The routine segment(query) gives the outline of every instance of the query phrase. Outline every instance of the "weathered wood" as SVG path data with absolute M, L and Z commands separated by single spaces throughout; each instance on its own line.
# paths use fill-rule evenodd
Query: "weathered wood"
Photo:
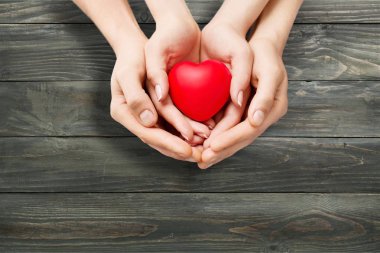
M 336 252 L 377 252 L 380 247 L 380 216 L 378 210 L 380 203 L 380 195 L 354 194 L 241 194 L 60 194 L 0 194 L 0 252 L 161 252 Z
M 380 23 L 380 2 L 377 0 L 369 0 L 371 1 L 363 0 L 317 0 L 319 1 L 311 0 L 305 0 L 297 16 L 296 23 Z
M 35 80 L 49 81 L 58 80 L 108 80 L 112 71 L 115 58 L 112 51 L 98 30 L 92 24 L 72 25 L 21 24 L 23 25 L 0 25 L 0 31 L 2 35 L 0 66 L 0 81 Z M 298 25 L 294 26 L 284 54 L 290 80 L 378 80 L 380 76 L 380 25 Z M 144 31 L 149 35 L 154 31 L 154 24 L 142 25 Z
M 94 137 L 90 138 L 2 137 L 0 141 L 0 192 L 147 192 L 367 192 L 380 193 L 380 143 L 379 138 L 324 138 L 320 139 L 296 138 L 259 138 L 254 144 L 239 152 L 232 157 L 206 171 L 199 170 L 195 164 L 177 161 L 163 156 L 136 138 L 132 137 L 122 138 L 104 138 Z
M 129 132 L 109 117 L 110 94 L 108 81 L 83 81 L 79 82 L 0 82 L 0 136 L 132 136 Z M 380 83 L 376 81 L 323 81 L 304 82 L 300 81 L 292 81 L 289 85 L 289 109 L 287 115 L 268 131 L 263 136 L 353 137 L 380 137 Z
M 71 1 L 65 0 L 35 0 L 31 1 L 23 0 L 2 0 L 0 3 L 0 23 L 89 23 L 90 21 Z M 380 23 L 380 3 L 376 0 L 321 0 L 317 1 L 311 0 L 306 0 L 301 8 L 296 22 L 301 23 Z M 223 0 L 186 0 L 188 6 L 193 15 L 195 20 L 200 23 L 206 23 L 210 21 L 220 6 Z M 135 14 L 137 20 L 141 23 L 153 23 L 154 21 L 144 1 L 138 0 L 128 0 Z

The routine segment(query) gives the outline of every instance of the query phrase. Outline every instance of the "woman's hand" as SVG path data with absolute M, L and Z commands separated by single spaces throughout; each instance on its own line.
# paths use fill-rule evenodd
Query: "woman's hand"
M 136 36 L 134 40 L 129 41 L 129 43 L 123 50 L 117 51 L 117 58 L 111 79 L 111 91 L 112 95 L 111 106 L 111 114 L 114 119 L 128 129 L 145 143 L 154 148 L 163 154 L 179 160 L 196 161 L 200 161 L 200 151 L 194 148 L 177 136 L 169 132 L 160 124 L 156 124 L 158 117 L 154 106 L 151 100 L 144 90 L 145 76 L 146 76 L 144 54 L 144 46 L 147 40 L 144 36 Z
M 209 138 L 204 143 L 204 148 L 208 148 L 211 142 L 222 133 L 239 123 L 241 119 L 250 90 L 249 83 L 252 69 L 253 59 L 251 48 L 245 38 L 244 34 L 238 31 L 233 27 L 227 24 L 221 23 L 214 23 L 212 22 L 204 28 L 202 32 L 201 47 L 201 60 L 214 59 L 224 62 L 230 70 L 232 74 L 230 93 L 232 102 L 228 102 L 225 108 L 214 118 L 218 121 Z
M 200 36 L 200 31 L 198 26 L 188 10 L 184 1 L 173 0 L 163 2 L 151 1 L 146 1 L 156 21 L 156 30 L 147 43 L 145 47 L 146 66 L 148 81 L 148 90 L 151 98 L 160 115 L 168 121 L 183 137 L 186 140 L 193 145 L 202 144 L 204 140 L 210 135 L 210 130 L 206 125 L 192 120 L 183 115 L 174 105 L 169 95 L 169 85 L 167 72 L 177 63 L 181 61 L 186 61 L 199 62 Z M 213 125 L 213 122 L 206 123 Z
M 209 143 L 209 147 L 202 152 L 202 162 L 198 163 L 199 167 L 204 169 L 232 155 L 241 149 L 250 144 L 270 126 L 279 120 L 286 113 L 288 103 L 287 94 L 288 82 L 287 75 L 281 55 L 275 43 L 270 40 L 262 39 L 250 40 L 250 45 L 254 57 L 254 61 L 251 78 L 251 82 L 256 90 L 254 97 L 250 102 L 248 111 L 245 120 L 228 130 L 221 133 Z

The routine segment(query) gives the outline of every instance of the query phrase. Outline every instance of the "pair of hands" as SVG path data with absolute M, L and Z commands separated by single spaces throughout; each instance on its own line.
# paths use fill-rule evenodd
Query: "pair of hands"
M 280 50 L 276 46 L 275 42 L 267 38 L 257 38 L 247 41 L 244 34 L 227 24 L 211 22 L 201 32 L 194 20 L 172 20 L 171 22 L 157 23 L 156 30 L 149 40 L 143 35 L 135 38 L 130 45 L 125 45 L 125 49 L 117 52 L 117 58 L 111 80 L 111 116 L 137 136 L 145 143 L 154 148 L 163 154 L 176 159 L 197 162 L 200 168 L 206 168 L 232 155 L 239 150 L 251 143 L 271 125 L 284 115 L 287 109 L 287 77 Z M 169 88 L 167 72 L 175 63 L 186 60 L 196 62 L 202 61 L 207 59 L 214 59 L 224 62 L 232 73 L 231 90 L 231 101 L 213 119 L 202 123 L 191 120 L 182 114 L 174 105 L 168 93 Z M 251 97 L 255 89 L 255 97 Z M 149 94 L 145 93 L 144 86 Z

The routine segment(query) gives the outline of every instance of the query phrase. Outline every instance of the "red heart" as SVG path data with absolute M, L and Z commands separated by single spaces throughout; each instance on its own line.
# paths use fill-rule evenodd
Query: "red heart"
M 171 69 L 169 73 L 170 95 L 177 108 L 184 114 L 190 118 L 197 121 L 204 121 L 209 119 L 217 113 L 229 99 L 230 83 L 232 78 L 229 69 L 222 63 L 215 60 L 207 60 L 199 64 L 188 62 L 181 62 L 177 64 Z

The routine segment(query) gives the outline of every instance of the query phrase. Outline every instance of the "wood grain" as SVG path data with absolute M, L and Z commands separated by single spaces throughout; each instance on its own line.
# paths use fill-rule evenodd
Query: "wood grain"
M 276 138 L 262 137 L 250 146 L 209 170 L 201 170 L 193 163 L 177 161 L 162 155 L 134 137 L 118 138 L 106 138 L 94 137 L 90 138 L 16 137 L 2 138 L 0 140 L 0 192 L 365 192 L 380 193 L 380 172 L 378 165 L 380 161 L 380 138 Z
M 0 136 L 131 136 L 131 134 L 109 116 L 110 94 L 108 81 L 91 81 L 71 82 L 0 82 Z M 292 81 L 289 85 L 289 109 L 287 115 L 268 131 L 263 136 L 330 137 L 380 137 L 380 83 L 376 81 L 314 81 L 310 82 L 298 81 Z
M 289 76 L 289 113 L 254 143 L 223 162 L 206 171 L 199 170 L 195 164 L 172 160 L 153 150 L 111 119 L 109 115 L 109 81 L 115 58 L 107 42 L 92 23 L 70 0 L 0 0 L 0 252 L 106 252 L 345 252 L 380 252 L 380 43 L 380 0 L 305 0 L 289 38 L 284 57 Z M 212 19 L 223 0 L 187 0 L 191 12 L 201 27 Z M 128 0 L 145 34 L 150 37 L 155 28 L 154 21 L 143 0 Z
M 31 81 L 78 80 L 109 80 L 113 67 L 115 58 L 112 51 L 98 30 L 91 24 L 74 25 L 64 24 L 23 24 L 19 25 L 0 25 L 0 32 L 3 36 L 0 46 L 1 57 L 0 62 L 0 81 Z M 294 26 L 284 53 L 284 59 L 287 67 L 290 80 L 380 80 L 380 46 L 378 42 L 380 38 L 380 26 L 367 24 L 355 25 L 298 25 Z M 154 31 L 154 25 L 149 24 L 141 26 L 148 36 Z
M 380 217 L 377 211 L 380 203 L 380 196 L 375 194 L 247 194 L 238 194 L 52 194 L 0 194 L 0 251 L 5 252 L 162 252 L 375 252 L 380 248 Z
M 2 0 L 0 3 L 0 23 L 89 23 L 90 21 L 71 1 L 63 0 L 36 0 L 32 1 L 22 0 Z M 380 3 L 376 0 L 321 0 L 317 1 L 311 0 L 305 0 L 303 5 L 300 10 L 296 23 L 380 23 Z M 192 13 L 195 20 L 200 23 L 208 23 L 215 14 L 223 1 L 221 0 L 187 0 L 188 7 Z M 139 23 L 153 23 L 154 21 L 144 1 L 138 0 L 128 0 Z

